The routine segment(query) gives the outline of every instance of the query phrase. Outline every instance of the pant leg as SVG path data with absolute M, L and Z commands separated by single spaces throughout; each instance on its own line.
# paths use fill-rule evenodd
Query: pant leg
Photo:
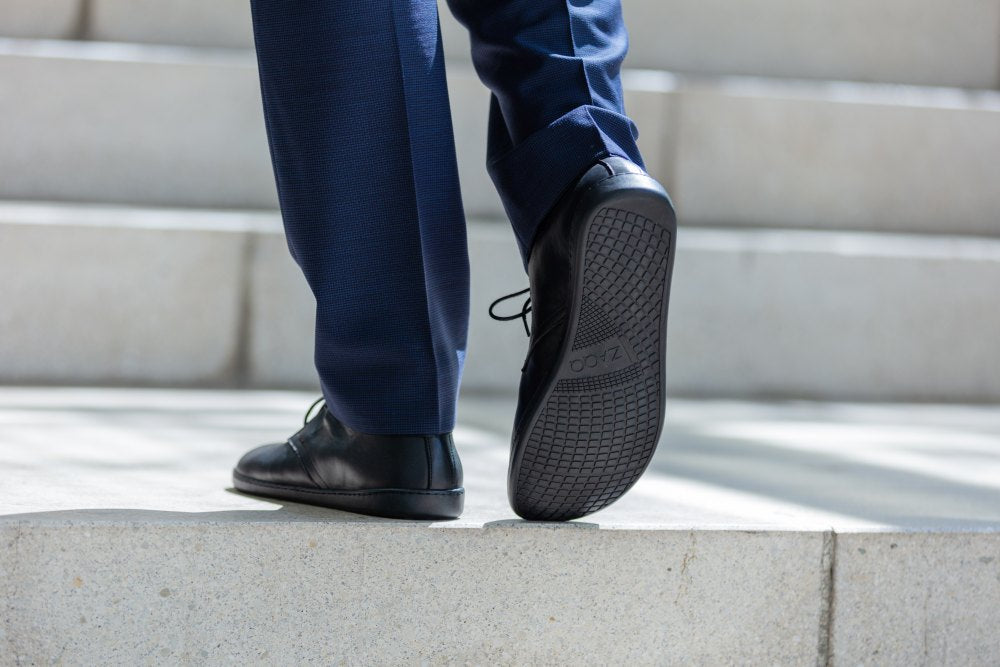
M 448 0 L 452 13 L 470 32 L 473 63 L 483 83 L 492 91 L 487 166 L 511 221 L 525 264 L 536 227 L 561 193 L 598 158 L 616 154 L 643 165 L 636 143 L 638 133 L 634 124 L 625 114 L 619 72 L 629 44 L 618 0 Z
M 354 429 L 371 433 L 442 433 L 453 429 L 456 397 L 465 354 L 469 304 L 466 232 L 458 180 L 436 5 L 422 0 L 250 0 L 267 132 L 288 246 L 316 298 L 315 362 L 329 411 Z

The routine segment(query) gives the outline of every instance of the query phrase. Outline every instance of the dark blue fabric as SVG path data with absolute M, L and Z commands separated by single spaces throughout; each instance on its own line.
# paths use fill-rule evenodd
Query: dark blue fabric
M 618 0 L 447 0 L 454 15 L 470 31 L 472 59 L 480 79 L 492 91 L 487 166 L 513 227 L 525 262 L 537 225 L 561 194 L 597 158 L 609 155 L 626 157 L 643 167 L 637 144 L 638 130 L 625 114 L 619 73 L 629 43 Z
M 436 4 L 428 0 L 250 0 L 266 126 L 288 246 L 316 298 L 315 362 L 330 412 L 355 429 L 372 433 L 439 433 L 451 430 L 465 352 L 469 305 L 469 267 Z M 470 31 L 475 68 L 492 93 L 487 167 L 498 189 L 525 261 L 537 226 L 562 191 L 597 158 L 615 153 L 641 164 L 634 124 L 624 115 L 619 69 L 628 44 L 617 0 L 449 0 L 452 11 Z

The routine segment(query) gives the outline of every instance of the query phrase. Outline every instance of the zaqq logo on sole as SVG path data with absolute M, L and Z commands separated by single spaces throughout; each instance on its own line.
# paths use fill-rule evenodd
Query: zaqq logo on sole
M 572 351 L 568 360 L 567 365 L 570 374 L 575 377 L 586 377 L 604 374 L 626 368 L 634 362 L 634 353 L 625 341 L 614 338 L 581 349 Z

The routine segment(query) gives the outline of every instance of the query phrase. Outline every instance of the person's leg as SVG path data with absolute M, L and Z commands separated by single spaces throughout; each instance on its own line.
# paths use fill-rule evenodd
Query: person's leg
M 508 473 L 508 494 L 512 508 L 525 519 L 571 520 L 606 507 L 624 494 L 647 468 L 663 426 L 666 319 L 676 226 L 672 204 L 662 186 L 645 173 L 636 143 L 637 129 L 624 113 L 619 70 L 628 45 L 618 0 L 449 0 L 454 13 L 471 30 L 473 61 L 482 80 L 493 91 L 487 164 L 514 228 L 530 282 L 531 340 L 522 370 Z
M 326 405 L 287 441 L 259 446 L 241 457 L 233 472 L 233 484 L 239 491 L 381 516 L 434 519 L 458 517 L 463 507 L 462 471 L 452 438 L 456 399 L 466 346 L 469 278 L 466 238 L 435 3 L 422 0 L 251 0 L 266 127 L 289 249 L 305 275 L 316 300 L 315 358 Z
M 615 154 L 643 167 L 636 141 L 639 132 L 625 113 L 619 72 L 629 44 L 618 0 L 594 0 L 586 3 L 562 0 L 447 0 L 454 15 L 470 32 L 473 63 L 483 83 L 491 90 L 487 167 L 503 201 L 525 262 L 538 225 L 563 192 L 599 158 Z
M 329 412 L 354 429 L 375 434 L 444 433 L 453 429 L 456 397 L 466 348 L 468 313 L 468 264 L 465 229 L 435 3 L 421 0 L 252 0 L 251 6 L 267 132 L 288 244 L 316 299 L 315 361 Z

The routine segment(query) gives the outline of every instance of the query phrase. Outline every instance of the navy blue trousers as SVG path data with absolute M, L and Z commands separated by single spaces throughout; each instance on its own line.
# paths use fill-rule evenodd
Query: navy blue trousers
M 436 3 L 432 0 L 250 0 L 266 127 L 288 246 L 316 298 L 315 360 L 328 410 L 349 426 L 368 433 L 442 433 L 452 430 L 466 347 L 469 307 L 469 271 L 465 225 L 457 169 Z M 452 12 L 469 29 L 475 70 L 491 92 L 487 165 L 513 227 L 525 263 L 536 228 L 561 193 L 594 161 L 609 154 L 627 157 L 641 165 L 636 128 L 624 112 L 619 72 L 628 45 L 618 0 L 448 0 Z

